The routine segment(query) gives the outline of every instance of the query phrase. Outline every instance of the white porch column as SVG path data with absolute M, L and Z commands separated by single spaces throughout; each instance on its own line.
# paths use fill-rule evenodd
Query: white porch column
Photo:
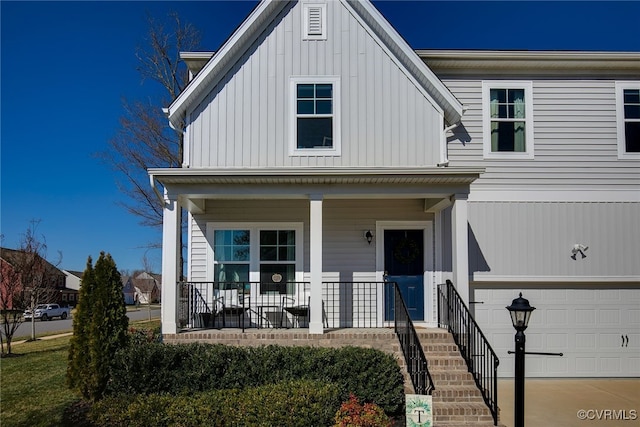
M 323 271 L 323 257 L 322 259 L 323 243 L 322 239 L 323 223 L 322 213 L 323 205 L 323 195 L 310 195 L 310 236 L 309 240 L 310 244 L 310 307 L 309 334 L 323 334 L 322 279 Z
M 468 256 L 468 221 L 467 194 L 455 194 L 451 215 L 452 241 L 452 255 L 453 283 L 464 302 L 469 305 L 469 279 Z
M 173 334 L 177 333 L 177 284 L 179 280 L 180 244 L 179 234 L 180 232 L 180 206 L 176 195 L 168 195 L 165 188 L 165 204 L 163 210 L 162 265 L 162 299 L 161 312 L 162 332 L 165 334 Z

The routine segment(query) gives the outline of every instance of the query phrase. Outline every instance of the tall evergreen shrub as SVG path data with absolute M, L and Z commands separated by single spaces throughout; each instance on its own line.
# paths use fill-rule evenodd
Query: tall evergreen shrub
M 71 345 L 69 356 L 68 381 L 70 387 L 80 392 L 84 398 L 95 401 L 102 397 L 109 380 L 112 357 L 115 352 L 126 345 L 128 321 L 122 288 L 121 277 L 111 256 L 102 252 L 93 269 L 89 260 L 81 288 L 85 286 L 85 277 L 88 271 L 88 285 L 84 292 L 80 293 L 80 299 L 74 322 L 74 335 Z

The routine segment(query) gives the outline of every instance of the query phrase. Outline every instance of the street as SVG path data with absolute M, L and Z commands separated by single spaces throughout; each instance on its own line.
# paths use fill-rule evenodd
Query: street
M 43 322 L 39 320 L 35 320 L 36 336 L 43 334 L 71 332 L 73 328 L 72 318 L 62 320 L 56 317 L 55 319 Z M 149 310 L 143 306 L 138 309 L 131 309 L 127 313 L 130 321 L 147 320 L 150 314 L 152 319 L 160 317 L 160 308 L 157 306 L 152 306 L 151 310 Z M 14 335 L 14 339 L 20 339 L 29 338 L 31 334 L 31 321 L 29 320 L 20 325 L 18 329 Z

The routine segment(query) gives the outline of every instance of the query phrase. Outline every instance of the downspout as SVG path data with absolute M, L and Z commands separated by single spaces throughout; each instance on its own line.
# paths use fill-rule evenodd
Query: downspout
M 443 158 L 441 162 L 437 164 L 437 167 L 446 167 L 449 165 L 448 150 L 448 145 L 446 141 L 446 134 L 456 128 L 460 125 L 462 120 L 462 115 L 459 121 L 449 126 L 444 128 L 442 132 L 441 138 L 443 150 Z M 463 106 L 462 114 L 463 116 L 469 106 Z
M 166 202 L 163 196 L 159 191 L 156 186 L 156 182 L 153 174 L 149 174 L 150 182 L 151 187 L 158 198 L 159 201 L 162 206 L 165 206 Z

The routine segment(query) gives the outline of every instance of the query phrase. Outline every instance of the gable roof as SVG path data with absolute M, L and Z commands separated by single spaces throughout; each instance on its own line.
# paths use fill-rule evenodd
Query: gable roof
M 165 111 L 173 127 L 178 128 L 189 107 L 197 103 L 223 78 L 227 71 L 238 61 L 240 57 L 285 7 L 296 1 L 262 0 L 238 28 L 204 66 L 201 70 Z M 336 0 L 343 4 L 361 23 L 397 61 L 402 70 L 415 79 L 444 112 L 445 120 L 450 123 L 457 123 L 462 115 L 462 105 L 448 89 L 418 56 L 369 0 Z
M 6 262 L 14 268 L 18 266 L 25 261 L 24 260 L 27 253 L 23 251 L 5 248 L 0 247 L 0 258 Z M 48 275 L 66 276 L 59 268 L 52 264 L 48 261 L 42 257 Z

